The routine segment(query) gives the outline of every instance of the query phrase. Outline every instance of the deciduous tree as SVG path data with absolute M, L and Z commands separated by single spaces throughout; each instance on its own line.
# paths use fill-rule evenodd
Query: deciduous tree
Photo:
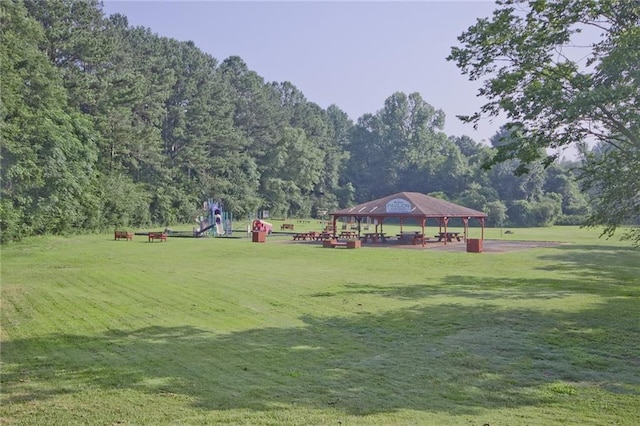
M 559 148 L 596 141 L 610 147 L 603 157 L 588 165 L 587 169 L 595 172 L 601 167 L 615 167 L 621 180 L 625 168 L 639 169 L 640 165 L 637 161 L 640 148 L 640 3 L 636 0 L 623 1 L 613 0 L 500 0 L 491 18 L 480 19 L 459 37 L 460 45 L 452 48 L 449 58 L 472 80 L 485 80 L 478 94 L 488 100 L 476 114 L 460 117 L 463 121 L 475 123 L 486 117 L 505 115 L 510 122 L 509 127 L 514 130 L 510 142 L 499 146 L 489 165 L 511 159 L 519 159 L 518 173 L 527 173 L 529 164 L 541 160 L 546 166 L 555 160 Z M 588 178 L 585 182 L 595 197 L 596 211 L 589 224 L 606 224 L 610 233 L 618 226 L 638 217 L 640 180 L 625 186 L 625 191 L 610 192 L 612 181 L 596 181 Z M 603 199 L 619 202 L 606 205 L 606 211 L 597 211 Z M 619 162 L 607 161 L 609 155 L 625 159 Z M 634 201 L 634 206 L 628 206 L 620 197 Z M 624 211 L 614 212 L 615 206 L 624 206 Z M 640 242 L 640 231 L 636 229 L 636 242 Z M 600 175 L 604 179 L 610 177 L 605 173 Z

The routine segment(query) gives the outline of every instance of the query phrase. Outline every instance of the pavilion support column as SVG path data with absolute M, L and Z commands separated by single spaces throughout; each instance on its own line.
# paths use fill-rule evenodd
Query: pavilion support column
M 335 216 L 332 216 L 333 233 L 333 237 L 336 238 L 336 236 L 337 216 L 333 215 Z
M 422 243 L 423 249 L 426 245 L 426 241 L 425 228 L 426 218 L 423 217 L 421 221 L 421 225 Z
M 448 236 L 447 231 L 448 233 L 447 228 L 449 218 L 448 217 L 444 217 L 443 219 L 444 227 L 444 231 L 445 235 L 444 240 L 444 245 L 447 245 Z
M 471 218 L 462 218 L 464 226 L 464 238 L 465 242 L 467 241 L 468 237 L 469 219 Z
M 381 233 L 383 232 L 382 221 L 383 223 L 383 218 L 379 216 L 375 216 L 371 217 L 373 218 L 375 225 L 375 233 Z

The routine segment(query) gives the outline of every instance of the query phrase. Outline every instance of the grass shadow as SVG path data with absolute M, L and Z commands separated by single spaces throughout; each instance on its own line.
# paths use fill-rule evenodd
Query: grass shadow
M 12 365 L 10 374 L 3 370 L 4 403 L 48 398 L 57 394 L 96 386 L 105 389 L 129 388 L 153 394 L 183 394 L 189 396 L 195 406 L 205 409 L 235 409 L 272 410 L 281 404 L 292 404 L 315 408 L 331 407 L 352 415 L 366 415 L 403 409 L 447 412 L 455 415 L 472 414 L 486 408 L 533 406 L 554 400 L 554 395 L 538 391 L 545 385 L 559 381 L 598 381 L 619 389 L 638 389 L 640 378 L 630 370 L 640 359 L 638 328 L 633 323 L 616 321 L 617 312 L 638 313 L 638 307 L 625 299 L 612 299 L 586 312 L 573 314 L 543 313 L 528 309 L 503 309 L 486 302 L 474 305 L 448 304 L 398 310 L 381 314 L 362 313 L 354 317 L 303 318 L 305 327 L 256 329 L 219 336 L 195 327 L 151 327 L 134 330 L 113 330 L 98 337 L 64 334 L 10 341 L 3 344 L 3 362 Z M 38 387 L 30 388 L 27 383 L 39 383 Z
M 561 270 L 567 278 L 537 279 L 451 275 L 435 283 L 372 285 L 346 283 L 334 291 L 319 292 L 306 297 L 327 299 L 321 303 L 340 303 L 344 299 L 357 308 L 332 317 L 305 316 L 300 319 L 304 326 L 293 328 L 258 328 L 225 334 L 192 326 L 155 326 L 133 329 L 116 329 L 97 335 L 61 333 L 4 341 L 2 345 L 2 402 L 6 404 L 46 400 L 62 395 L 96 388 L 108 391 L 132 390 L 153 395 L 184 395 L 196 407 L 206 410 L 241 410 L 274 411 L 287 404 L 314 409 L 326 408 L 358 416 L 406 410 L 449 413 L 453 415 L 476 414 L 488 408 L 504 409 L 560 403 L 582 383 L 619 395 L 640 396 L 640 313 L 637 253 L 632 250 L 594 246 L 562 247 L 543 252 L 554 270 Z M 535 309 L 523 302 L 559 302 L 578 294 L 593 294 L 595 302 L 579 309 Z M 378 312 L 360 304 L 382 298 L 396 298 L 400 307 Z
M 552 263 L 547 269 L 564 272 L 580 279 L 595 279 L 599 282 L 610 285 L 629 285 L 637 290 L 640 286 L 640 250 L 632 247 L 612 247 L 593 245 L 573 245 L 569 247 L 560 246 L 550 254 L 542 255 L 541 259 Z

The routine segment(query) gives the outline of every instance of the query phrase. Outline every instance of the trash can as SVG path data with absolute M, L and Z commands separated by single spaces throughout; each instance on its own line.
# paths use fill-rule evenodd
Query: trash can
M 266 236 L 267 232 L 261 231 L 253 231 L 252 234 L 252 242 L 264 243 L 266 240 Z
M 483 241 L 480 239 L 467 239 L 467 252 L 480 253 L 483 251 L 483 244 L 482 246 Z

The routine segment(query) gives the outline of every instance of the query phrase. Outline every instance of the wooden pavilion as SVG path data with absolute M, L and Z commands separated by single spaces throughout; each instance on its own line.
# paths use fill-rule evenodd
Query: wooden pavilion
M 384 220 L 391 218 L 399 218 L 401 231 L 403 225 L 408 219 L 416 222 L 422 226 L 422 236 L 425 232 L 425 226 L 428 221 L 435 221 L 438 225 L 441 232 L 448 233 L 447 228 L 451 218 L 460 218 L 464 226 L 464 239 L 467 240 L 470 219 L 476 219 L 481 224 L 481 239 L 484 240 L 484 226 L 487 215 L 482 212 L 440 199 L 416 192 L 401 192 L 348 208 L 335 211 L 330 213 L 333 228 L 335 231 L 338 218 L 346 218 L 357 221 L 357 232 L 360 237 L 362 220 L 368 218 L 374 222 L 377 234 L 379 225 L 381 233 Z M 426 239 L 422 239 L 423 248 L 426 243 Z

